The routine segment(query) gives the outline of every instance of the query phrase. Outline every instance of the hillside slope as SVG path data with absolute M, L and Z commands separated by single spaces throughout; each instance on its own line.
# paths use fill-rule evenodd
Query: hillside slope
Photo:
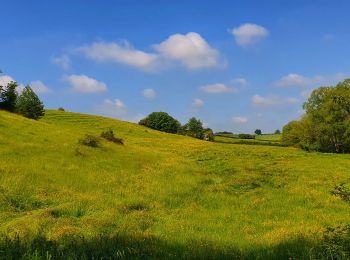
M 43 236 L 46 241 L 66 241 L 83 237 L 85 241 L 91 241 L 102 235 L 112 239 L 119 238 L 117 247 L 113 242 L 101 251 L 126 256 L 188 257 L 212 255 L 246 257 L 252 256 L 277 258 L 297 254 L 304 254 L 308 249 L 300 249 L 317 241 L 325 227 L 350 222 L 349 207 L 345 202 L 330 194 L 335 184 L 350 181 L 350 157 L 346 155 L 307 153 L 293 148 L 211 143 L 181 136 L 157 132 L 134 124 L 101 117 L 57 111 L 47 111 L 46 116 L 38 122 L 5 112 L 0 111 L 0 233 L 12 237 L 17 235 L 27 241 Z M 99 136 L 102 130 L 113 129 L 117 136 L 124 139 L 125 146 L 103 141 L 101 149 L 79 145 L 78 140 L 88 134 Z

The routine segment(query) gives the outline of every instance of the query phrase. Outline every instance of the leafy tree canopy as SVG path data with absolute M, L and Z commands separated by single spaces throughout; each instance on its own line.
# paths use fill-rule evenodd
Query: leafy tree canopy
M 181 125 L 178 120 L 175 119 L 171 116 L 165 112 L 154 112 L 150 114 L 145 118 L 141 120 L 140 120 L 139 124 L 157 130 L 170 133 L 177 133 Z

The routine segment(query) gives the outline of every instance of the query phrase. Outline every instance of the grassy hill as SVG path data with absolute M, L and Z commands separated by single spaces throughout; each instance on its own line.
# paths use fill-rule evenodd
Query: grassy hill
M 308 153 L 294 148 L 250 145 L 231 145 L 201 141 L 187 137 L 157 132 L 134 124 L 101 117 L 57 111 L 47 111 L 46 116 L 38 122 L 5 112 L 0 111 L 0 232 L 3 238 L 0 243 L 0 255 L 5 258 L 54 258 L 81 257 L 99 259 L 103 257 L 149 258 L 256 258 L 267 259 L 307 258 L 321 255 L 330 256 L 333 252 L 321 251 L 319 246 L 326 227 L 350 223 L 350 208 L 343 200 L 330 194 L 335 185 L 350 180 L 350 155 Z M 87 134 L 99 136 L 102 130 L 113 129 L 117 137 L 124 138 L 125 146 L 103 141 L 101 148 L 93 148 L 81 145 L 77 142 Z

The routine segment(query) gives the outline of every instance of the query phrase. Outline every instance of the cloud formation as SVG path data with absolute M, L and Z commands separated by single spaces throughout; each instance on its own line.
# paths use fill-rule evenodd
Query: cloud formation
M 107 91 L 107 87 L 105 83 L 97 81 L 96 79 L 89 77 L 85 75 L 72 75 L 68 76 L 65 76 L 64 79 L 66 81 L 71 85 L 72 89 L 74 92 L 87 93 L 98 93 Z
M 192 105 L 192 108 L 197 109 L 199 109 L 203 107 L 204 105 L 204 101 L 198 98 L 197 98 L 195 99 L 194 99 L 191 105 Z
M 6 85 L 12 81 L 15 81 L 11 76 L 7 75 L 4 75 L 0 76 L 0 86 L 8 86 Z
M 109 100 L 111 99 L 106 99 L 100 104 L 96 106 L 95 110 L 100 113 L 104 115 L 115 117 L 123 116 L 124 115 L 128 112 L 127 109 L 126 105 L 119 99 Z
M 152 71 L 164 68 L 164 64 L 179 64 L 189 69 L 196 69 L 214 67 L 219 66 L 219 52 L 213 48 L 197 33 L 193 32 L 190 32 L 184 35 L 182 34 L 174 34 L 164 41 L 158 44 L 154 44 L 152 47 L 154 51 L 152 52 L 147 52 L 135 49 L 131 44 L 126 41 L 120 44 L 114 42 L 110 43 L 102 42 L 95 42 L 90 45 L 86 45 L 76 48 L 74 52 L 82 54 L 87 58 L 99 62 L 111 62 L 123 64 L 139 69 L 147 71 Z
M 50 88 L 47 87 L 42 81 L 38 80 L 31 82 L 30 86 L 35 93 L 46 94 L 44 93 L 49 93 L 51 92 Z
M 238 90 L 232 87 L 229 87 L 224 84 L 220 83 L 216 83 L 214 84 L 210 84 L 202 86 L 199 89 L 204 92 L 210 94 L 218 94 L 231 93 L 236 91 Z
M 238 124 L 244 124 L 248 122 L 248 118 L 247 117 L 243 117 L 239 116 L 238 117 L 234 117 L 232 118 L 232 122 Z
M 235 28 L 234 28 L 229 31 L 234 37 L 237 44 L 241 46 L 246 46 L 254 44 L 261 40 L 269 35 L 269 31 L 265 28 L 261 26 L 256 24 L 247 23 Z
M 280 106 L 294 104 L 298 102 L 298 99 L 294 98 L 285 98 L 274 95 L 265 97 L 258 95 L 254 95 L 252 98 L 252 104 L 255 106 Z
M 171 35 L 168 39 L 157 45 L 154 45 L 154 47 L 163 58 L 180 62 L 182 64 L 186 67 L 190 69 L 206 68 L 211 67 L 215 67 L 219 65 L 218 56 L 219 56 L 218 51 L 214 49 L 197 33 L 193 32 L 190 32 L 185 35 L 177 34 Z
M 54 57 L 51 59 L 52 63 L 60 67 L 65 70 L 68 70 L 70 68 L 71 62 L 71 61 L 68 55 L 64 54 L 64 55 L 56 57 Z
M 143 96 L 148 99 L 151 100 L 155 98 L 156 97 L 156 93 L 154 89 L 144 89 L 142 92 Z
M 343 73 L 339 73 L 331 75 L 318 75 L 311 77 L 307 77 L 299 74 L 291 73 L 274 82 L 273 83 L 274 86 L 279 87 L 295 87 L 299 86 L 302 87 L 306 87 L 313 86 L 321 84 L 335 84 L 343 80 L 349 76 Z

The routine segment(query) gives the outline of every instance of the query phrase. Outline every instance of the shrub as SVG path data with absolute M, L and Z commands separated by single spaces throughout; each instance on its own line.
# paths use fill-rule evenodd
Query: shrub
M 123 145 L 124 143 L 123 139 L 115 137 L 114 134 L 113 130 L 106 130 L 108 131 L 104 131 L 101 133 L 101 137 L 111 142 L 112 142 Z
M 63 111 L 64 113 L 65 109 L 63 107 L 59 107 L 58 110 L 59 111 Z
M 204 130 L 204 140 L 209 141 L 214 141 L 214 134 L 212 130 L 213 129 L 208 128 Z
M 145 118 L 139 121 L 139 124 L 150 128 L 153 129 L 165 132 L 172 133 L 177 133 L 181 125 L 180 125 L 179 121 L 175 119 L 165 112 L 154 112 L 150 114 Z
M 45 112 L 43 104 L 38 97 L 30 87 L 31 86 L 26 86 L 19 97 L 17 98 L 16 105 L 16 111 L 24 116 L 28 118 L 35 119 L 37 119 L 43 116 Z
M 79 140 L 79 143 L 83 145 L 96 148 L 96 147 L 100 147 L 100 142 L 99 138 L 94 136 L 90 135 L 87 134 L 85 137 Z
M 238 138 L 243 139 L 255 139 L 255 135 L 247 134 L 238 134 Z

